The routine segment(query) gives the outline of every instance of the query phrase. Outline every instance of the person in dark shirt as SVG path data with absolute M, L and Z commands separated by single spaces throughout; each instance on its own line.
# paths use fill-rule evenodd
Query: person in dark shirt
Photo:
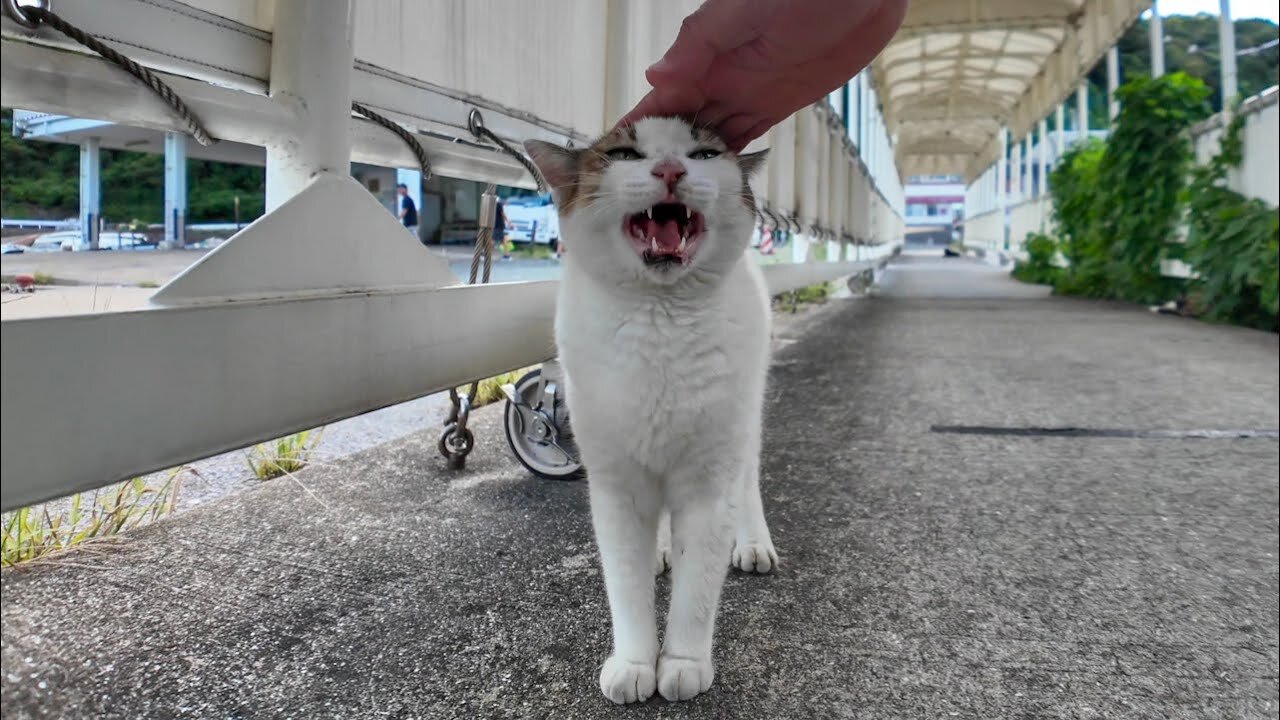
M 493 242 L 495 247 L 499 248 L 502 253 L 502 260 L 511 260 L 511 255 L 512 245 L 508 243 L 505 236 L 506 230 L 513 225 L 506 219 L 503 201 L 499 197 L 495 203 L 495 211 L 496 215 L 493 230 Z
M 419 222 L 417 209 L 413 198 L 409 196 L 406 184 L 397 184 L 397 191 L 400 198 L 400 202 L 399 217 L 403 225 L 416 237 L 418 236 L 418 226 Z

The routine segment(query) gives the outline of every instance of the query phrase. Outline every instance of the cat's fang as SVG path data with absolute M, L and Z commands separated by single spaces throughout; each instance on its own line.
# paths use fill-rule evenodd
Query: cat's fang
M 658 243 L 656 237 L 652 237 L 650 243 L 650 248 L 651 252 L 655 253 L 655 254 L 659 252 L 659 248 Z
M 685 254 L 687 247 L 687 236 L 681 238 L 678 248 L 678 252 L 681 254 Z

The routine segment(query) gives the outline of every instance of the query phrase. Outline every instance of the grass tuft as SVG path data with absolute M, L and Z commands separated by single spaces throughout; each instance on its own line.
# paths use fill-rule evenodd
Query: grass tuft
M 254 446 L 245 455 L 246 462 L 254 477 L 259 480 L 268 480 L 296 472 L 308 465 L 323 435 L 323 428 L 314 430 L 307 430 Z
M 476 399 L 472 407 L 476 408 L 506 399 L 506 395 L 501 391 L 501 386 L 505 384 L 513 384 L 533 368 L 529 367 L 515 370 L 482 380 L 477 391 Z M 469 385 L 456 389 L 460 395 L 466 394 L 469 389 Z
M 515 243 L 510 255 L 517 257 L 531 259 L 548 259 L 552 258 L 554 254 L 554 250 L 552 246 L 531 242 L 525 243 Z
M 197 471 L 185 466 L 171 470 L 163 483 L 149 482 L 143 478 L 136 478 L 91 492 L 76 494 L 67 499 L 22 508 L 0 516 L 0 566 L 8 567 L 48 557 L 85 544 L 110 538 L 120 533 L 172 513 L 177 505 L 183 474 Z
M 773 307 L 775 311 L 786 310 L 794 314 L 802 306 L 825 303 L 835 291 L 835 285 L 832 281 L 806 286 L 793 291 L 785 292 L 773 297 Z

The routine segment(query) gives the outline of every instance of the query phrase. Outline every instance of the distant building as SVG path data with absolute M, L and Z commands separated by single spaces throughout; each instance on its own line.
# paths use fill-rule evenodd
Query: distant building
M 953 222 L 964 213 L 965 185 L 960 176 L 931 175 L 910 177 L 904 188 L 905 196 L 905 206 L 904 223 L 907 243 L 914 245 L 931 245 L 944 246 L 951 243 Z

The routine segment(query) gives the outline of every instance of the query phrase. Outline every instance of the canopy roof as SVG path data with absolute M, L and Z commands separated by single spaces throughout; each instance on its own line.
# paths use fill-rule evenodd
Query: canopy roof
M 1150 4 L 1149 0 L 913 0 L 900 32 L 871 66 L 889 130 L 896 138 L 896 161 L 901 175 L 954 174 L 972 180 L 999 157 L 999 128 L 1007 126 L 1016 141 L 1072 93 L 1082 78 Z

